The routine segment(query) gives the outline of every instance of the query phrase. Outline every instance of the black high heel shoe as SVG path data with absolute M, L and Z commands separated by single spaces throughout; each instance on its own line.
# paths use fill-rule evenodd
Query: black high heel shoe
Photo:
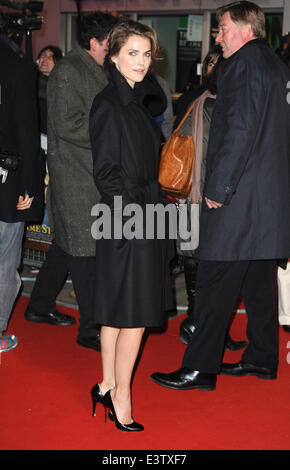
M 102 393 L 100 389 L 99 384 L 95 384 L 91 391 L 92 403 L 92 415 L 95 416 L 95 414 L 96 404 L 99 402 L 103 404 L 103 406 L 105 406 L 103 402 L 104 398 L 104 396 Z M 105 416 L 105 422 L 106 420 L 106 414 Z
M 129 432 L 136 432 L 143 431 L 144 427 L 140 424 L 134 421 L 132 423 L 128 424 L 123 424 L 118 421 L 115 411 L 110 392 L 110 389 L 104 396 L 103 403 L 108 409 L 109 407 L 109 412 L 108 416 L 111 421 L 114 421 L 117 428 L 118 429 L 122 431 Z

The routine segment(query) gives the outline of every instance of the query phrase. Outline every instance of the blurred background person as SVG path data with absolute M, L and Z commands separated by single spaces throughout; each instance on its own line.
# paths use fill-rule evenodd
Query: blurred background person
M 290 33 L 286 33 L 281 39 L 280 47 L 276 50 L 276 52 L 284 63 L 289 67 L 290 65 Z
M 8 351 L 16 347 L 18 340 L 14 334 L 5 334 L 13 306 L 21 284 L 18 268 L 21 260 L 22 244 L 25 221 L 40 221 L 42 216 L 42 202 L 43 192 L 40 188 L 39 133 L 38 126 L 36 82 L 36 69 L 18 50 L 15 44 L 5 37 L 0 37 L 0 54 L 1 58 L 0 77 L 1 100 L 0 113 L 0 208 L 0 352 Z M 13 159 L 15 164 L 12 169 L 9 159 Z
M 290 334 L 290 261 L 289 259 L 285 269 L 279 265 L 278 270 L 278 302 L 279 324 L 282 325 L 283 330 Z
M 61 49 L 56 46 L 52 45 L 48 45 L 43 48 L 39 53 L 37 59 L 37 63 L 39 72 L 38 77 L 38 102 L 39 108 L 40 128 L 40 132 L 46 136 L 47 136 L 47 85 L 49 76 L 53 69 L 56 64 L 63 56 Z M 45 150 L 47 150 L 47 142 L 46 146 Z
M 155 76 L 164 93 L 166 97 L 166 108 L 164 112 L 159 116 L 156 119 L 161 128 L 163 141 L 166 142 L 170 137 L 172 133 L 173 129 L 174 118 L 173 111 L 173 106 L 170 89 L 165 79 L 159 75 L 156 74 Z
M 174 114 L 176 117 L 174 123 L 174 128 L 176 128 L 185 114 L 190 104 L 197 98 L 205 91 L 201 78 L 200 73 L 200 61 L 194 61 L 192 67 L 193 72 L 192 76 L 193 76 L 192 82 L 184 91 L 179 97 L 179 98 L 174 101 L 173 106 Z M 197 73 L 199 70 L 199 74 Z

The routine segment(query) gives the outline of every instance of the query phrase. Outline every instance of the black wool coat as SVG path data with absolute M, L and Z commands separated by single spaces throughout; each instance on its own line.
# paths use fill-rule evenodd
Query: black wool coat
M 96 185 L 101 195 L 101 202 L 113 208 L 114 196 L 122 196 L 123 207 L 131 203 L 137 203 L 144 211 L 147 204 L 167 204 L 168 200 L 161 190 L 157 180 L 159 159 L 160 131 L 149 112 L 142 103 L 142 96 L 137 93 L 143 87 L 136 84 L 134 91 L 116 69 L 112 67 L 110 83 L 102 92 L 97 95 L 93 103 L 90 116 L 90 133 L 92 145 L 94 176 Z M 118 327 L 136 327 L 161 325 L 165 320 L 164 310 L 172 307 L 172 298 L 169 277 L 169 259 L 173 254 L 171 241 L 164 239 L 127 239 L 123 236 L 119 240 L 112 235 L 112 239 L 101 239 L 96 241 L 96 303 L 95 307 L 97 323 Z M 122 223 L 128 221 L 131 217 L 124 217 Z
M 41 162 L 39 156 L 39 138 L 37 105 L 36 68 L 29 62 L 15 51 L 16 46 L 0 39 L 0 85 L 1 89 L 0 106 L 0 149 L 15 153 L 21 157 L 20 163 L 15 171 L 9 171 L 5 183 L 2 183 L 2 177 L 0 177 L 0 220 L 6 222 L 32 221 L 41 222 L 43 210 L 43 184 L 41 170 Z M 20 195 L 27 193 L 34 198 L 30 209 L 22 211 L 17 211 L 16 206 Z
M 203 200 L 203 205 L 200 224 L 200 243 L 197 252 L 198 259 L 222 261 L 289 258 L 290 252 L 290 71 L 263 40 L 254 40 L 247 43 L 224 63 L 219 74 L 217 98 L 212 117 L 207 158 L 207 168 L 204 195 L 210 199 L 224 204 L 220 209 L 209 209 Z

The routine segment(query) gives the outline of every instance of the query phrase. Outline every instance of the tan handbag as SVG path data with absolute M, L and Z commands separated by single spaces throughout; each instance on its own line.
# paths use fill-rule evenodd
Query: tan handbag
M 180 129 L 196 103 L 196 99 L 190 106 L 183 118 L 168 140 L 164 145 L 161 154 L 158 179 L 162 189 L 167 193 L 178 198 L 186 198 L 190 192 L 192 181 L 192 177 L 194 165 L 194 154 L 195 148 L 192 135 L 188 136 L 183 133 Z

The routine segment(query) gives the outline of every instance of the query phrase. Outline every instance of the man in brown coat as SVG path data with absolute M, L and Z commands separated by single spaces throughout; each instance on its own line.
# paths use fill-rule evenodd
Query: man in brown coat
M 82 17 L 79 30 L 78 45 L 63 58 L 54 68 L 50 76 L 47 90 L 48 112 L 48 167 L 50 178 L 47 200 L 50 223 L 55 237 L 44 264 L 38 276 L 37 285 L 39 296 L 37 305 L 29 305 L 25 315 L 26 319 L 32 321 L 42 321 L 60 325 L 66 324 L 66 318 L 55 309 L 55 299 L 64 282 L 69 270 L 75 292 L 80 314 L 80 323 L 77 342 L 83 346 L 99 350 L 99 337 L 96 326 L 92 320 L 95 259 L 95 241 L 91 235 L 91 209 L 100 199 L 94 183 L 91 148 L 89 133 L 89 114 L 94 97 L 107 85 L 107 79 L 103 69 L 104 58 L 107 52 L 107 36 L 118 19 L 107 13 L 97 12 Z

